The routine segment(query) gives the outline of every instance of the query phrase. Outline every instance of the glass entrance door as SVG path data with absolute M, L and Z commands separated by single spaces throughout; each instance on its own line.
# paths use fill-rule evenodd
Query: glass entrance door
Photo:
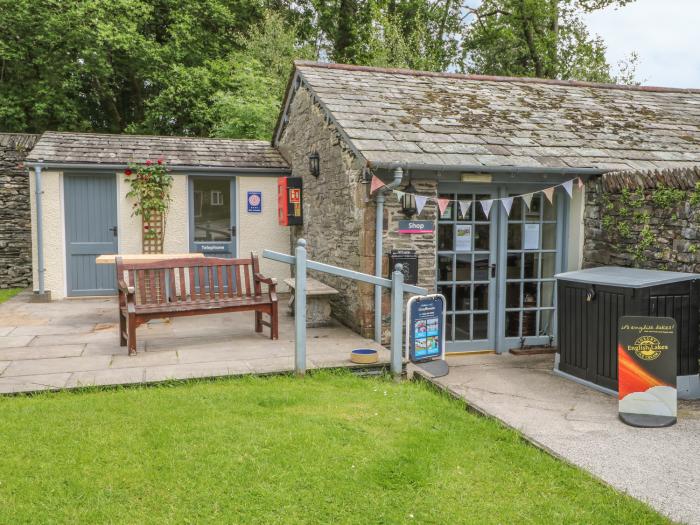
M 444 295 L 447 301 L 446 328 L 446 351 L 453 352 L 495 349 L 495 292 L 494 281 L 496 274 L 496 223 L 493 219 L 494 213 L 487 217 L 478 201 L 497 197 L 495 191 L 471 191 L 467 188 L 461 188 L 459 193 L 443 193 L 439 196 L 453 200 L 438 221 L 438 245 L 437 268 L 438 292 Z M 467 209 L 459 205 L 459 200 L 467 204 Z
M 236 257 L 235 196 L 235 179 L 230 177 L 209 177 L 191 176 L 189 180 L 190 192 L 190 251 L 220 257 Z
M 515 199 L 509 216 L 500 201 L 494 201 L 487 218 L 479 201 L 521 195 L 541 190 L 544 186 L 524 185 L 502 185 L 478 186 L 459 183 L 442 183 L 439 196 L 452 201 L 438 222 L 437 289 L 447 300 L 446 352 L 494 351 L 503 352 L 525 345 L 551 343 L 555 335 L 555 300 L 556 286 L 554 275 L 564 269 L 563 234 L 568 198 L 558 189 L 551 204 L 542 193 L 533 193 L 529 208 L 521 197 Z M 469 202 L 468 209 L 463 213 L 458 201 Z

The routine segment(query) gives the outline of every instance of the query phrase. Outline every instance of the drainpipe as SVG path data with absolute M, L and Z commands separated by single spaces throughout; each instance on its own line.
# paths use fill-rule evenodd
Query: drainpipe
M 379 189 L 375 197 L 376 201 L 375 242 L 375 276 L 382 277 L 383 230 L 383 213 L 385 198 L 385 193 L 397 187 L 401 184 L 403 176 L 403 170 L 400 166 L 393 169 L 393 179 L 390 183 Z M 375 286 L 374 293 L 374 340 L 381 345 L 382 319 L 382 286 Z
M 45 295 L 45 284 L 44 279 L 45 267 L 44 258 L 43 235 L 42 188 L 42 160 L 34 166 L 35 180 L 35 197 L 36 219 L 37 258 L 37 262 L 38 266 L 37 271 L 39 288 L 38 293 L 39 297 L 37 299 L 42 300 Z

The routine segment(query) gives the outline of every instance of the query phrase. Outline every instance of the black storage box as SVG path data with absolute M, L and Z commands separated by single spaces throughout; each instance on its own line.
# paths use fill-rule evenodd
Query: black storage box
M 675 319 L 679 336 L 678 357 L 679 397 L 685 389 L 696 390 L 700 385 L 698 375 L 700 353 L 698 349 L 699 315 L 699 275 L 686 273 L 614 267 L 601 267 L 584 270 L 557 274 L 557 312 L 559 357 L 558 370 L 565 373 L 612 390 L 618 390 L 617 331 L 620 317 L 627 315 L 670 317 Z M 684 382 L 680 376 L 689 376 Z

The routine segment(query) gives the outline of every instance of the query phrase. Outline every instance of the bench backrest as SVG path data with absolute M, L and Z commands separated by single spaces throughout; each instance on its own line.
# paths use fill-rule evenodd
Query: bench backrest
M 261 296 L 262 292 L 260 283 L 254 279 L 254 274 L 259 272 L 258 256 L 251 252 L 251 257 L 234 259 L 206 257 L 169 259 L 151 262 L 126 263 L 118 256 L 116 260 L 117 268 L 117 276 L 123 278 L 127 285 L 135 288 L 136 305 L 179 304 L 228 301 L 237 298 Z

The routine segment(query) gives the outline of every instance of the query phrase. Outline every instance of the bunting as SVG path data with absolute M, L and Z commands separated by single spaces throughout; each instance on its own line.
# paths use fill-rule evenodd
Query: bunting
M 527 194 L 520 196 L 527 207 L 529 211 L 530 210 L 533 197 L 534 193 L 529 193 Z
M 487 218 L 489 217 L 490 210 L 492 206 L 493 202 L 494 199 L 487 199 L 489 200 L 484 200 L 480 201 L 484 213 Z
M 583 189 L 584 185 L 583 180 L 580 178 L 582 177 L 577 177 L 577 182 L 578 188 L 579 190 Z
M 450 199 L 446 198 L 438 198 L 437 200 L 440 213 L 441 216 L 443 216 L 447 207 L 450 203 Z
M 415 199 L 416 205 L 417 215 L 420 215 L 429 197 L 425 196 L 415 195 Z
M 553 199 L 555 187 L 550 187 L 543 190 L 542 190 L 545 195 L 550 203 L 551 204 L 553 204 Z
M 375 175 L 373 175 L 371 181 L 370 193 L 372 193 L 386 185 Z
M 462 217 L 467 217 L 467 215 L 470 209 L 471 205 L 471 201 L 461 200 L 459 201 L 458 201 L 461 214 Z
M 506 212 L 506 215 L 509 216 L 512 208 L 514 198 L 512 197 L 506 197 L 501 200 L 501 202 Z
M 573 197 L 573 180 L 565 181 L 562 185 L 564 189 L 565 189 L 569 196 L 569 197 Z
M 405 192 L 397 190 L 394 190 L 394 192 L 398 200 L 400 204 L 405 194 Z

